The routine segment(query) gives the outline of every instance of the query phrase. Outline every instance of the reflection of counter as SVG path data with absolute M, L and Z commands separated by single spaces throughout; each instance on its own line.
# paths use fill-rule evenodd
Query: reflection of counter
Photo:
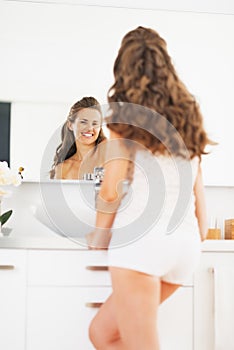
M 96 187 L 94 181 L 75 180 L 53 180 L 51 181 L 38 182 L 32 181 L 23 182 L 20 187 L 12 187 L 12 195 L 8 198 L 4 198 L 3 205 L 3 211 L 13 209 L 13 214 L 10 219 L 3 228 L 3 234 L 6 227 L 10 232 L 9 236 L 0 237 L 0 248 L 51 249 L 87 249 L 85 235 L 93 230 L 95 226 L 96 211 L 95 206 Z M 120 207 L 126 203 L 132 194 L 129 190 L 129 194 L 125 196 Z M 126 182 L 124 186 L 128 186 Z
M 56 235 L 51 232 L 51 236 L 39 237 L 34 237 L 34 238 L 26 236 L 12 237 L 0 237 L 0 248 L 13 249 L 57 249 L 62 250 L 60 249 L 68 250 L 72 249 L 73 250 L 86 250 L 85 242 L 84 240 L 84 245 L 76 243 L 72 241 L 67 238 L 60 237 Z
M 3 211 L 13 209 L 13 214 L 3 228 L 11 229 L 10 236 L 0 237 L 0 248 L 43 248 L 84 249 L 85 240 L 84 236 L 86 232 L 92 231 L 95 220 L 95 212 L 94 203 L 95 195 L 94 184 L 90 181 L 52 181 L 43 183 L 35 182 L 23 182 L 21 186 L 12 188 L 12 195 L 8 198 L 4 198 L 3 205 Z M 74 240 L 66 238 L 66 228 L 69 233 L 73 233 Z M 51 215 L 52 210 L 54 215 Z
M 95 211 L 92 207 L 95 194 L 94 187 L 90 181 L 64 181 L 60 189 L 59 185 L 60 181 L 54 180 L 41 184 L 38 182 L 23 182 L 20 187 L 12 188 L 13 192 L 11 197 L 3 199 L 3 211 L 13 209 L 13 214 L 5 226 L 13 229 L 8 237 L 0 237 L 0 248 L 41 249 L 65 249 L 82 250 L 86 249 L 84 235 L 82 238 L 83 231 L 77 225 L 77 234 L 80 235 L 78 243 L 74 240 L 62 236 L 57 234 L 48 227 L 35 218 L 33 211 L 33 206 L 41 205 L 45 207 L 42 198 L 44 191 L 48 196 L 48 188 L 53 187 L 53 195 L 50 202 L 51 208 L 59 209 L 59 196 L 58 191 L 64 200 L 64 204 L 69 203 L 71 211 L 76 215 L 75 211 L 78 207 L 78 214 L 85 217 L 86 213 L 86 207 L 90 210 L 88 218 L 90 226 L 95 218 Z M 201 244 L 203 252 L 230 252 L 234 251 L 234 240 L 207 240 Z M 68 219 L 66 215 L 64 222 Z

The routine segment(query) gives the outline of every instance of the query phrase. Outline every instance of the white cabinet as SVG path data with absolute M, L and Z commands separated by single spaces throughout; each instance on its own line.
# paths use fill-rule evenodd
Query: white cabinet
M 111 284 L 110 277 L 106 267 L 107 261 L 107 253 L 106 251 L 64 250 L 32 250 L 28 252 L 28 282 L 29 286 L 76 286 L 106 286 Z
M 88 328 L 91 320 L 97 311 L 100 304 L 105 301 L 112 291 L 110 276 L 106 266 L 106 251 L 64 250 L 8 250 L 0 249 L 0 293 L 0 350 L 95 350 L 88 339 Z M 189 281 L 186 286 L 181 288 L 160 306 L 159 315 L 159 330 L 161 342 L 161 350 L 193 350 L 193 281 Z
M 202 254 L 201 263 L 195 274 L 194 285 L 194 350 L 234 350 L 234 340 L 232 335 L 234 320 L 234 304 L 233 300 L 234 288 L 234 252 L 208 252 Z
M 193 287 L 183 287 L 178 290 L 160 306 L 159 313 L 159 333 L 161 348 L 161 350 L 193 350 Z
M 0 334 L 0 349 L 5 350 L 25 350 L 25 312 L 26 290 L 26 251 L 10 250 L 1 250 L 0 253 Z
M 88 326 L 97 309 L 85 306 L 105 301 L 111 292 L 111 284 L 109 272 L 105 270 L 106 260 L 106 252 L 100 251 L 30 251 L 28 257 L 29 266 L 28 271 L 27 328 L 27 350 L 75 350 L 79 349 L 94 350 L 88 338 Z M 179 350 L 193 350 L 193 291 L 192 280 L 187 285 L 179 290 L 169 299 L 160 306 L 159 317 L 159 329 L 161 341 L 161 350 L 175 350 L 175 343 Z
M 88 338 L 88 327 L 97 310 L 96 308 L 91 308 L 86 306 L 87 303 L 99 303 L 105 301 L 111 292 L 111 288 L 105 287 L 89 287 L 60 287 L 62 286 L 46 287 L 30 287 L 28 292 L 27 337 L 27 350 L 92 350 L 94 349 Z
M 106 252 L 100 251 L 30 251 L 28 257 L 29 268 L 28 273 L 27 323 L 26 342 L 27 346 L 27 350 L 90 350 L 94 349 L 88 338 L 88 328 L 91 320 L 94 316 L 100 303 L 104 302 L 111 293 L 110 281 L 110 277 L 106 267 Z

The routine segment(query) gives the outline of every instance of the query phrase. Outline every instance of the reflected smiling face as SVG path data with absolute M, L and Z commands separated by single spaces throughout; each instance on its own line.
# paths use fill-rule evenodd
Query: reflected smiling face
M 97 140 L 101 127 L 101 115 L 99 111 L 95 109 L 90 108 L 87 108 L 80 110 L 77 115 L 77 117 L 74 123 L 69 122 L 69 128 L 73 131 L 76 141 L 80 142 L 80 143 L 88 145 L 92 145 Z

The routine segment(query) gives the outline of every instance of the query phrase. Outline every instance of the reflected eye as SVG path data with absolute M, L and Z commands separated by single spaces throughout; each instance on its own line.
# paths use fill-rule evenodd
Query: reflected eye
M 91 125 L 88 120 L 84 119 L 80 120 L 78 120 L 78 122 L 79 124 L 84 126 L 89 125 L 95 128 L 96 128 L 100 127 L 100 123 L 97 121 L 93 121 Z

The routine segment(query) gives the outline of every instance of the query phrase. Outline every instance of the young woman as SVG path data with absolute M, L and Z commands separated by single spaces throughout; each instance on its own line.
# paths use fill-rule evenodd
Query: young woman
M 206 145 L 211 143 L 203 127 L 202 117 L 196 101 L 178 77 L 168 54 L 165 41 L 152 29 L 139 27 L 125 35 L 114 65 L 115 82 L 109 91 L 109 98 L 111 113 L 108 124 L 111 139 L 108 144 L 109 160 L 105 166 L 105 173 L 97 204 L 96 229 L 86 237 L 90 249 L 108 249 L 109 269 L 112 279 L 113 293 L 102 306 L 90 325 L 90 339 L 97 350 L 156 350 L 160 349 L 157 328 L 157 317 L 159 305 L 174 292 L 194 271 L 199 261 L 201 240 L 205 239 L 207 232 L 206 212 L 200 160 Z M 126 208 L 118 210 L 123 195 L 120 184 L 126 178 L 130 179 L 133 196 Z M 115 221 L 121 222 L 130 218 L 134 218 L 115 230 Z
M 62 143 L 57 147 L 54 159 L 54 163 L 50 172 L 50 178 L 61 179 L 82 179 L 85 173 L 93 173 L 94 167 L 103 165 L 105 157 L 105 148 L 103 143 L 106 139 L 102 129 L 102 115 L 101 108 L 97 100 L 93 97 L 84 97 L 72 106 L 66 121 L 63 126 L 61 133 Z M 102 143 L 102 147 L 98 146 Z

